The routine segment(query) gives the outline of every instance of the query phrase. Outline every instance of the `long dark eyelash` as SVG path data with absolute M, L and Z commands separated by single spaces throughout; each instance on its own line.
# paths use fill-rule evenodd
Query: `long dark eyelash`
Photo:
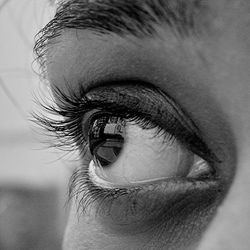
M 45 131 L 48 135 L 52 137 L 49 142 L 49 146 L 53 147 L 58 148 L 65 151 L 74 151 L 78 149 L 77 145 L 82 145 L 83 151 L 86 145 L 86 141 L 82 137 L 81 129 L 82 116 L 85 110 L 81 108 L 82 104 L 81 100 L 76 98 L 72 93 L 71 97 L 67 96 L 58 89 L 54 87 L 54 97 L 50 96 L 50 103 L 46 100 L 39 100 L 36 97 L 36 101 L 42 110 L 42 112 L 38 113 L 32 113 L 32 121 Z M 54 98 L 58 98 L 60 100 L 60 104 L 55 104 Z
M 127 111 L 127 108 L 123 107 L 117 108 L 117 105 L 109 105 L 107 108 L 107 103 L 100 100 L 96 101 L 89 100 L 82 92 L 84 91 L 80 89 L 80 94 L 78 95 L 69 90 L 69 95 L 65 94 L 57 88 L 53 88 L 54 98 L 51 96 L 52 99 L 60 100 L 56 105 L 54 101 L 49 103 L 44 100 L 39 101 L 37 98 L 36 101 L 45 113 L 46 114 L 38 113 L 32 113 L 33 121 L 53 138 L 49 142 L 49 146 L 58 148 L 65 151 L 71 151 L 80 150 L 80 155 L 86 151 L 87 141 L 83 136 L 82 125 L 83 115 L 95 108 L 99 107 L 105 110 L 106 109 L 112 110 L 112 115 L 122 116 L 129 121 L 134 123 L 145 129 L 151 129 L 156 128 L 155 136 L 160 135 L 164 135 L 166 140 L 170 140 L 174 139 L 174 136 L 168 133 L 162 128 L 153 123 L 150 119 L 150 115 L 148 114 L 139 115 L 133 111 Z
M 43 110 L 50 115 L 33 114 L 34 121 L 41 127 L 51 135 L 53 140 L 50 140 L 50 145 L 69 152 L 79 150 L 81 155 L 86 151 L 87 145 L 87 138 L 84 138 L 83 134 L 82 121 L 84 115 L 90 111 L 97 109 L 107 113 L 108 112 L 114 116 L 118 116 L 135 123 L 144 129 L 149 129 L 156 128 L 156 136 L 160 134 L 166 137 L 164 139 L 170 140 L 177 139 L 192 151 L 200 156 L 210 163 L 216 162 L 220 162 L 218 158 L 211 152 L 197 133 L 192 131 L 188 123 L 182 124 L 185 119 L 178 119 L 174 116 L 184 116 L 174 105 L 173 108 L 176 115 L 167 112 L 167 119 L 165 118 L 164 122 L 152 122 L 152 116 L 148 110 L 142 111 L 143 107 L 139 107 L 140 100 L 135 98 L 132 100 L 133 102 L 126 105 L 122 104 L 121 105 L 117 104 L 117 101 L 113 103 L 111 98 L 107 102 L 107 96 L 102 96 L 99 92 L 96 99 L 88 98 L 85 91 L 81 86 L 77 94 L 68 87 L 67 95 L 57 88 L 55 86 L 53 90 L 54 97 L 57 101 L 57 106 L 55 103 L 51 105 L 45 102 L 40 103 Z M 110 87 L 108 95 L 110 96 L 113 94 L 124 101 L 130 102 L 131 98 L 116 91 L 112 91 Z M 55 117 L 52 118 L 48 117 L 51 115 Z M 163 95 L 159 91 L 158 95 Z
M 58 148 L 67 152 L 73 152 L 78 151 L 82 161 L 80 166 L 73 174 L 70 181 L 69 192 L 69 198 L 72 199 L 73 197 L 77 199 L 79 203 L 78 209 L 82 209 L 82 212 L 97 200 L 99 204 L 99 208 L 112 206 L 112 202 L 118 197 L 125 196 L 129 199 L 135 199 L 136 193 L 140 191 L 140 187 L 130 189 L 122 188 L 109 189 L 96 186 L 89 178 L 87 165 L 91 159 L 87 159 L 88 145 L 87 138 L 84 137 L 82 121 L 85 114 L 95 109 L 103 110 L 106 115 L 108 111 L 113 116 L 121 116 L 138 125 L 144 129 L 150 129 L 154 128 L 156 132 L 155 136 L 161 135 L 167 140 L 175 140 L 176 138 L 175 134 L 169 133 L 164 128 L 153 122 L 151 115 L 145 112 L 139 113 L 135 110 L 125 107 L 117 105 L 117 103 L 113 104 L 104 100 L 94 100 L 88 97 L 81 87 L 77 94 L 69 89 L 67 95 L 57 88 L 54 87 L 52 99 L 57 100 L 56 105 L 55 102 L 38 101 L 45 114 L 33 113 L 33 121 L 48 132 L 52 138 L 49 142 L 51 146 Z M 176 124 L 177 122 L 169 116 L 169 127 L 180 129 L 181 125 Z M 100 206 L 104 203 L 109 204 L 109 206 Z M 208 158 L 210 157 L 209 152 L 205 152 L 204 155 L 209 155 Z M 168 127 L 168 124 L 163 124 L 167 127 Z M 174 131 L 173 132 L 178 133 L 178 130 Z
M 81 162 L 81 166 L 75 170 L 70 179 L 69 184 L 69 200 L 75 199 L 78 200 L 78 211 L 84 212 L 84 208 L 87 208 L 97 200 L 101 203 L 108 202 L 112 203 L 117 197 L 130 194 L 134 198 L 133 194 L 141 189 L 138 187 L 133 189 L 132 193 L 127 188 L 107 189 L 101 188 L 93 184 L 88 175 L 88 168 L 83 166 L 87 164 L 92 159 L 86 159 L 85 153 L 88 151 L 87 139 L 83 137 L 82 124 L 82 119 L 85 113 L 93 109 L 93 102 L 90 102 L 81 92 L 78 96 L 71 92 L 68 96 L 58 89 L 54 87 L 54 98 L 51 95 L 51 99 L 56 99 L 60 100 L 59 104 L 56 105 L 54 101 L 49 103 L 45 100 L 39 101 L 37 98 L 36 101 L 41 107 L 45 114 L 32 113 L 33 121 L 46 131 L 53 138 L 49 142 L 51 147 L 55 147 L 68 152 L 80 150 L 80 155 L 84 156 L 84 162 Z M 150 118 L 145 118 L 139 117 L 135 114 L 130 114 L 130 120 L 134 122 L 143 128 L 146 129 L 157 127 L 156 136 L 161 133 L 161 136 L 165 131 L 148 120 Z M 105 106 L 105 103 L 99 102 L 98 105 Z M 56 117 L 51 118 L 49 116 L 51 115 Z M 99 206 L 100 209 L 105 206 Z M 172 138 L 168 138 L 169 141 Z

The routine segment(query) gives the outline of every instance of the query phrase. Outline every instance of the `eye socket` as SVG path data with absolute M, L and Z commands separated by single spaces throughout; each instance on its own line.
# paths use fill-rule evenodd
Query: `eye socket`
M 171 135 L 164 131 L 158 133 L 156 128 L 146 129 L 135 123 L 123 118 L 109 114 L 102 115 L 98 114 L 97 118 L 92 116 L 88 132 L 88 145 L 93 158 L 89 165 L 89 171 L 92 181 L 97 185 L 108 188 L 115 187 L 129 187 L 134 185 L 147 184 L 170 178 L 192 178 L 197 179 L 212 176 L 213 170 L 210 165 L 203 159 L 189 150 Z
M 54 140 L 49 140 L 58 148 L 72 152 L 78 151 L 80 164 L 71 176 L 69 193 L 71 198 L 75 198 L 77 202 L 77 210 L 97 216 L 107 228 L 131 233 L 164 228 L 168 231 L 163 236 L 177 234 L 181 238 L 189 237 L 190 231 L 194 232 L 194 224 L 189 222 L 196 218 L 195 228 L 197 237 L 201 236 L 202 228 L 205 228 L 212 217 L 214 209 L 220 202 L 224 194 L 224 183 L 218 166 L 220 161 L 203 140 L 204 136 L 189 115 L 169 95 L 150 85 L 127 81 L 124 85 L 118 83 L 92 89 L 80 89 L 80 94 L 73 92 L 68 96 L 59 90 L 55 90 L 56 99 L 61 101 L 55 106 L 43 106 L 48 113 L 56 115 L 52 119 L 42 116 L 35 116 L 38 123 L 54 136 Z M 184 160 L 171 163 L 171 159 L 178 159 L 178 152 Z M 96 161 L 101 158 L 106 159 L 105 163 Z M 168 150 L 171 145 L 177 150 Z M 58 115 L 64 118 L 58 120 Z M 185 227 L 185 232 L 179 233 Z

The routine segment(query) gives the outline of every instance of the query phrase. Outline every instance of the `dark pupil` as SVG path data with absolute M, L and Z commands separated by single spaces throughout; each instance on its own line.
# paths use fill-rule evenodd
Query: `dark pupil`
M 125 133 L 125 122 L 122 118 L 113 116 L 102 116 L 94 121 L 92 126 L 89 132 L 89 145 L 91 153 L 94 157 L 95 162 L 102 167 L 106 167 L 110 165 L 115 162 L 122 149 L 124 143 Z

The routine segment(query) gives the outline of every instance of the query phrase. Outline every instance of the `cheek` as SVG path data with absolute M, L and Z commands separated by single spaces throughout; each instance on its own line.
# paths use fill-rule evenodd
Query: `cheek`
M 85 249 L 106 250 L 129 249 L 140 249 L 141 243 L 146 241 L 146 236 L 141 234 L 137 235 L 130 236 L 122 235 L 118 235 L 114 233 L 111 233 L 94 219 L 94 215 L 84 215 L 80 213 L 77 210 L 76 206 L 73 205 L 71 211 L 68 223 L 65 234 L 63 245 L 63 250 L 81 250 Z
M 237 166 L 237 173 L 234 181 L 232 185 L 229 193 L 224 202 L 219 209 L 217 215 L 214 219 L 201 244 L 199 250 L 208 250 L 212 249 L 217 250 L 240 249 L 249 249 L 250 243 L 249 235 L 250 227 L 249 219 L 250 217 L 250 200 L 249 196 L 250 184 L 249 180 L 250 178 L 250 154 L 249 156 L 250 148 L 250 141 L 247 147 L 247 144 L 244 149 L 239 155 L 239 160 Z
M 122 198 L 113 203 L 112 209 L 106 213 L 98 213 L 94 206 L 86 212 L 82 212 L 78 207 L 78 203 L 73 202 L 72 207 L 64 240 L 64 250 L 91 249 L 99 250 L 136 249 L 164 249 L 193 250 L 207 226 L 208 222 L 213 216 L 216 206 L 216 202 L 208 201 L 214 196 L 215 192 L 206 190 L 207 195 L 200 192 L 187 193 L 171 202 L 172 200 L 164 201 L 165 194 L 160 200 L 165 204 L 159 204 L 153 208 L 151 212 L 147 211 L 151 205 L 149 197 L 139 201 L 144 201 L 144 205 L 139 210 L 135 208 L 134 214 L 124 216 L 124 212 L 128 212 L 127 204 L 131 202 Z
M 239 249 L 249 249 L 250 243 L 249 234 L 250 226 L 249 222 L 250 214 L 250 200 L 249 196 L 250 184 L 249 180 L 250 176 L 250 154 L 250 140 L 249 136 L 250 132 L 250 115 L 249 111 L 250 103 L 250 73 L 249 69 L 250 65 L 249 44 L 246 48 L 242 41 L 238 41 L 237 47 L 225 48 L 221 47 L 220 54 L 224 51 L 228 55 L 223 57 L 225 61 L 220 61 L 213 69 L 213 75 L 217 76 L 214 88 L 214 95 L 219 101 L 222 108 L 226 114 L 232 129 L 235 139 L 237 159 L 236 163 L 236 171 L 234 179 L 229 192 L 225 200 L 218 210 L 218 212 L 204 238 L 199 249 L 200 250 L 207 250 L 212 249 L 216 250 Z

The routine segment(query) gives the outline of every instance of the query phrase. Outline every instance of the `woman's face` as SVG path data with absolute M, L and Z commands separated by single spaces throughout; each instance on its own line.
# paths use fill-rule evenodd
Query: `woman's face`
M 65 250 L 88 249 L 188 249 L 209 250 L 249 249 L 250 213 L 250 69 L 250 18 L 249 14 L 250 4 L 247 0 L 233 1 L 228 0 L 200 1 L 185 0 L 165 1 L 88 1 L 78 0 L 61 3 L 54 21 L 45 29 L 43 38 L 36 46 L 58 107 L 53 110 L 64 118 L 61 123 L 56 120 L 44 125 L 56 131 L 62 145 L 80 153 L 70 191 L 73 197 L 63 246 Z

